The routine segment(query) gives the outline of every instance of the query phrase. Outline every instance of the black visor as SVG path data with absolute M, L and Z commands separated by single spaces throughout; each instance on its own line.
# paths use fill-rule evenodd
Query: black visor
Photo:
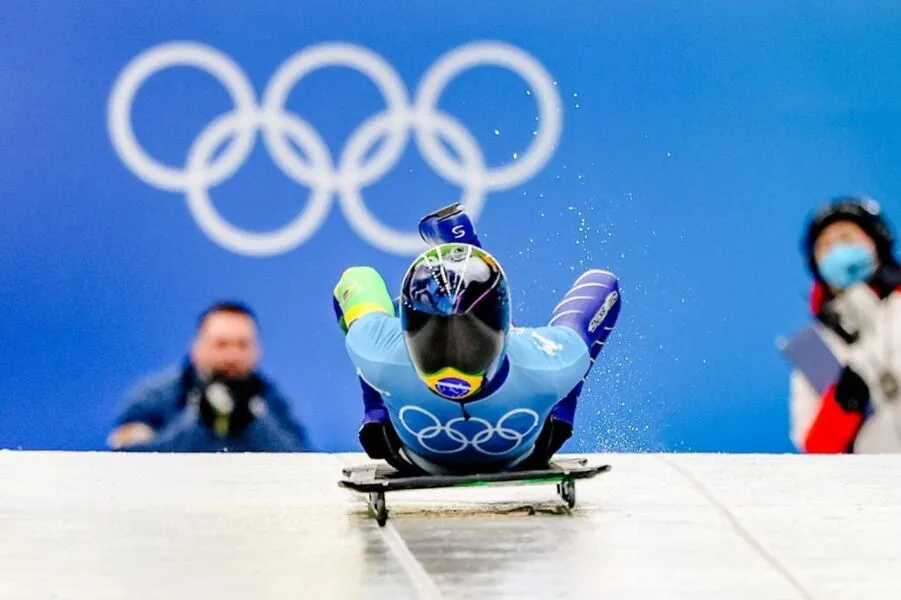
M 407 347 L 413 362 L 419 372 L 426 374 L 435 373 L 446 367 L 452 367 L 464 373 L 471 374 L 485 373 L 492 365 L 503 351 L 505 336 L 504 331 L 490 328 L 483 322 L 473 315 L 442 316 L 434 315 L 424 315 L 420 313 L 411 319 L 411 324 L 420 325 L 415 329 L 405 329 Z

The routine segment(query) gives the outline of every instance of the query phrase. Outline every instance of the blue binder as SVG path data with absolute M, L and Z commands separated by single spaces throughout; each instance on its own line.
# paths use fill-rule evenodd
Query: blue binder
M 812 326 L 804 330 L 788 341 L 781 340 L 779 344 L 781 350 L 793 367 L 803 374 L 817 392 L 822 395 L 828 387 L 836 382 L 844 366 L 836 357 L 815 327 Z

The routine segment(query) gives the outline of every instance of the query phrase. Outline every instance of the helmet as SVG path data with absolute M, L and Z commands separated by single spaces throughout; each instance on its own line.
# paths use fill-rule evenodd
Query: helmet
M 877 256 L 881 264 L 894 264 L 893 248 L 894 240 L 890 226 L 883 216 L 879 204 L 874 200 L 866 197 L 838 196 L 814 213 L 808 224 L 802 244 L 802 249 L 809 271 L 817 280 L 823 281 L 817 265 L 814 250 L 816 240 L 826 227 L 838 221 L 849 221 L 858 225 L 873 241 L 876 247 Z
M 404 276 L 400 300 L 400 315 L 404 340 L 411 360 L 419 376 L 433 392 L 442 397 L 461 402 L 477 393 L 496 375 L 503 362 L 508 333 L 511 325 L 509 290 L 505 274 L 497 261 L 488 253 L 472 244 L 450 243 L 431 248 L 416 258 Z

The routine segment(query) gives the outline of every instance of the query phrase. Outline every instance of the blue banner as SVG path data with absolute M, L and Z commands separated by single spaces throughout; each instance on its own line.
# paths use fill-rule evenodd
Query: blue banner
M 753 3 L 569 2 L 204 2 L 7 2 L 0 37 L 0 194 L 0 297 L 4 313 L 0 326 L 0 448 L 100 449 L 124 394 L 140 378 L 183 358 L 199 311 L 217 297 L 242 297 L 260 313 L 265 371 L 285 390 L 320 450 L 354 450 L 362 408 L 358 384 L 331 309 L 331 290 L 344 268 L 364 264 L 378 268 L 394 288 L 421 244 L 415 231 L 419 216 L 455 201 L 465 202 L 485 244 L 502 262 L 511 282 L 517 323 L 543 325 L 566 288 L 588 267 L 608 268 L 621 278 L 623 307 L 619 323 L 598 362 L 577 412 L 577 431 L 567 450 L 788 451 L 788 371 L 774 341 L 806 323 L 807 279 L 797 245 L 807 211 L 833 194 L 859 191 L 881 199 L 890 217 L 899 216 L 901 36 L 901 7 L 892 2 L 765 0 Z

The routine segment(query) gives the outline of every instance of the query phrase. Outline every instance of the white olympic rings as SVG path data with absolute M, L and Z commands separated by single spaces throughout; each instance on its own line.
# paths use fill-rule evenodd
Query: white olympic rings
M 164 190 L 184 193 L 191 213 L 202 230 L 216 242 L 234 252 L 254 256 L 269 256 L 295 249 L 316 232 L 329 213 L 335 194 L 349 223 L 362 238 L 379 249 L 396 254 L 417 254 L 425 248 L 417 233 L 398 231 L 378 221 L 363 202 L 362 189 L 384 176 L 402 156 L 411 129 L 423 157 L 439 175 L 465 189 L 461 200 L 473 220 L 479 217 L 487 192 L 521 185 L 545 165 L 555 150 L 562 128 L 561 102 L 551 77 L 536 59 L 516 47 L 496 42 L 478 42 L 461 46 L 442 56 L 425 74 L 411 106 L 402 80 L 392 66 L 368 49 L 347 43 L 326 43 L 312 46 L 293 55 L 277 69 L 265 91 L 259 108 L 250 80 L 228 56 L 211 47 L 194 42 L 175 42 L 159 45 L 138 55 L 122 70 L 111 91 L 108 109 L 108 128 L 114 148 L 126 166 L 145 183 Z M 510 164 L 490 169 L 473 136 L 458 120 L 438 110 L 438 100 L 450 82 L 464 71 L 482 65 L 496 65 L 514 72 L 527 82 L 537 100 L 540 125 L 529 148 Z M 214 119 L 193 141 L 183 168 L 168 166 L 148 155 L 135 136 L 132 119 L 133 102 L 139 89 L 152 75 L 174 66 L 190 66 L 207 72 L 220 81 L 234 101 L 234 109 Z M 310 198 L 304 210 L 282 228 L 264 233 L 242 230 L 225 219 L 212 204 L 208 190 L 234 176 L 253 149 L 259 131 L 276 165 L 296 182 L 310 188 Z M 299 81 L 318 69 L 339 66 L 354 69 L 371 79 L 387 103 L 385 110 L 366 120 L 351 134 L 335 166 L 325 142 L 306 120 L 284 109 L 288 95 Z M 214 159 L 215 150 L 228 140 L 228 146 Z M 442 140 L 454 148 L 459 160 L 444 147 Z M 376 151 L 370 153 L 374 145 L 385 139 Z M 291 144 L 303 149 L 300 155 Z
M 443 424 L 434 413 L 415 405 L 406 405 L 398 412 L 399 420 L 404 429 L 416 438 L 418 443 L 428 451 L 438 454 L 450 454 L 460 452 L 470 447 L 483 454 L 491 456 L 499 456 L 507 454 L 518 448 L 527 436 L 538 426 L 541 417 L 533 410 L 524 408 L 514 409 L 501 416 L 495 425 L 484 419 L 476 417 L 456 417 Z M 527 415 L 531 420 L 531 425 L 524 431 L 504 426 L 508 420 L 519 415 Z M 406 416 L 410 412 L 421 414 L 432 423 L 416 431 L 407 422 Z M 464 421 L 477 424 L 484 428 L 470 438 L 453 426 Z M 496 436 L 515 443 L 500 451 L 485 449 L 484 444 Z M 427 442 L 436 438 L 442 433 L 456 444 L 452 449 L 435 448 Z

